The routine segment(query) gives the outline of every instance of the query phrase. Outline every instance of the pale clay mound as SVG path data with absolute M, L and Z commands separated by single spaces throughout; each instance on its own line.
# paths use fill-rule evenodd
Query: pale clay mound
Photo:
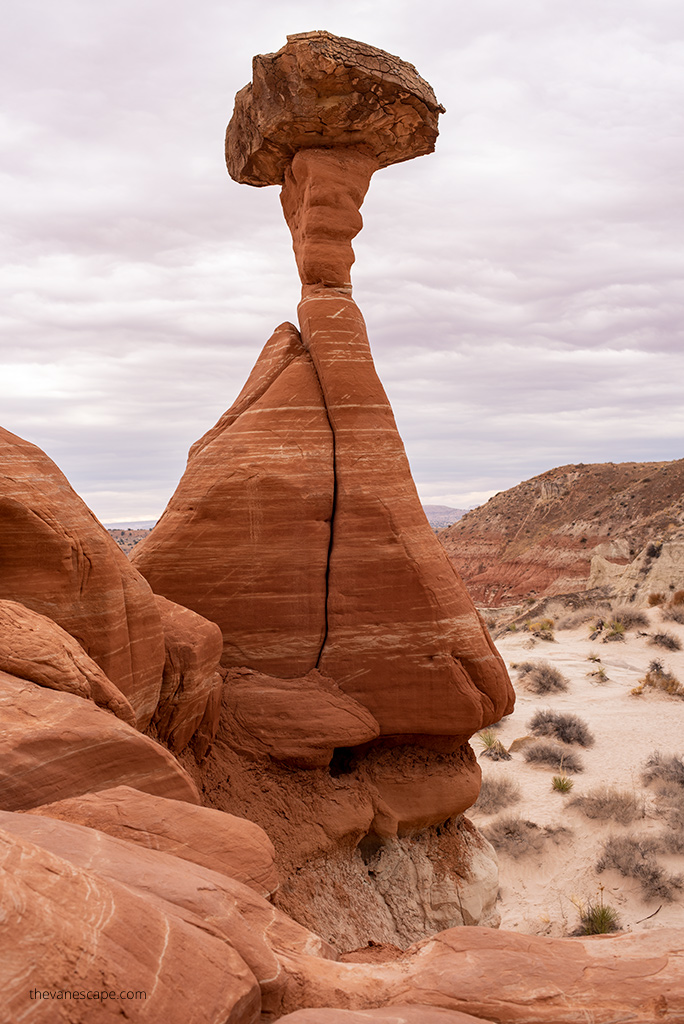
M 624 642 L 590 641 L 588 624 L 569 630 L 555 630 L 556 643 L 533 639 L 528 632 L 510 633 L 496 641 L 518 693 L 516 709 L 496 731 L 504 747 L 529 733 L 527 726 L 537 708 L 578 715 L 595 736 L 595 744 L 588 749 L 573 745 L 586 767 L 583 773 L 573 775 L 574 787 L 569 795 L 560 794 L 550 787 L 554 769 L 525 763 L 523 749 L 513 752 L 511 761 L 493 761 L 481 755 L 482 744 L 473 739 L 485 777 L 506 775 L 519 783 L 522 799 L 502 811 L 487 815 L 472 807 L 468 814 L 480 830 L 501 816 L 518 815 L 541 826 L 563 826 L 573 831 L 557 843 L 546 838 L 541 854 L 530 853 L 517 860 L 499 853 L 501 928 L 529 934 L 564 935 L 572 933 L 580 923 L 574 900 L 596 899 L 600 885 L 605 886 L 604 901 L 618 910 L 624 931 L 684 926 L 684 891 L 671 903 L 643 899 L 638 882 L 609 869 L 597 875 L 595 868 L 603 842 L 610 834 L 627 835 L 657 834 L 668 827 L 658 818 L 653 789 L 645 787 L 641 779 L 642 764 L 655 749 L 664 754 L 684 754 L 684 700 L 651 691 L 637 698 L 629 693 L 656 657 L 684 683 L 684 651 L 667 651 L 648 645 L 648 638 L 630 629 Z M 602 784 L 633 792 L 646 797 L 646 817 L 628 825 L 589 819 L 578 809 L 567 806 L 573 797 L 588 793 Z M 569 679 L 568 692 L 538 696 L 527 692 L 512 664 L 540 659 L 549 661 Z M 658 608 L 648 610 L 649 633 L 666 631 L 678 637 L 684 649 L 684 626 L 662 621 Z M 657 854 L 659 863 L 672 874 L 684 873 L 684 856 Z M 599 666 L 588 660 L 589 653 L 598 655 L 610 681 L 601 684 L 587 674 Z

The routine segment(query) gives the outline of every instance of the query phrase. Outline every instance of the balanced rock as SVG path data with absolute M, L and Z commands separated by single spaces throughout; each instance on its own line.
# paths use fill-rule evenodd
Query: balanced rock
M 166 749 L 121 720 L 74 694 L 50 690 L 0 671 L 0 808 L 7 810 L 26 809 L 113 786 L 125 785 L 177 800 L 200 803 L 199 794 L 190 777 Z
M 118 786 L 106 790 L 70 798 L 31 809 L 30 814 L 58 819 L 87 827 L 152 850 L 158 850 L 226 875 L 249 886 L 262 896 L 270 896 L 278 887 L 278 875 L 275 867 L 273 846 L 263 829 L 251 821 L 220 811 L 158 796 L 125 786 Z
M 444 109 L 437 101 L 431 88 L 410 63 L 370 45 L 322 31 L 288 35 L 287 45 L 274 54 L 256 56 L 253 61 L 253 81 L 237 94 L 234 113 L 226 135 L 226 156 L 229 172 L 236 181 L 258 186 L 282 183 L 289 163 L 299 150 L 320 147 L 323 139 L 327 145 L 364 150 L 382 167 L 433 151 L 438 133 L 437 120 Z
M 131 725 L 135 726 L 135 715 L 129 702 L 75 640 L 52 620 L 31 610 L 16 602 L 0 600 L 0 671 L 51 689 L 72 693 L 85 699 L 89 699 Z
M 163 637 L 159 613 L 151 589 L 67 482 L 57 467 L 39 448 L 0 428 L 0 599 L 16 601 L 49 618 L 70 634 L 132 705 L 139 729 L 148 724 L 158 702 L 164 659 Z
M 133 562 L 158 592 L 218 622 L 224 634 L 223 666 L 252 668 L 282 678 L 301 678 L 316 668 L 371 712 L 383 736 L 406 736 L 429 745 L 436 737 L 458 750 L 476 730 L 511 711 L 513 693 L 503 664 L 463 586 L 425 519 L 387 397 L 376 375 L 363 321 L 350 295 L 351 240 L 362 225 L 359 210 L 373 170 L 395 159 L 407 159 L 433 148 L 439 106 L 409 64 L 322 32 L 293 37 L 278 55 L 257 60 L 254 85 L 240 93 L 228 134 L 229 170 L 239 181 L 284 182 L 282 204 L 292 235 L 304 291 L 299 313 L 301 332 L 284 324 L 268 343 L 236 404 L 191 451 L 187 470 L 161 521 L 133 554 Z M 420 131 L 383 150 L 374 126 L 403 124 L 404 102 L 432 126 L 429 147 Z M 369 66 L 384 84 L 365 86 Z M 385 90 L 401 100 L 397 108 L 382 98 Z M 306 126 L 318 124 L 315 139 Z M 305 118 L 299 102 L 311 106 Z

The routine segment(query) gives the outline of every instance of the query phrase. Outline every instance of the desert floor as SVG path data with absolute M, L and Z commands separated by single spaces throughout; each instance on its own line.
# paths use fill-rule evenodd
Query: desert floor
M 617 910 L 622 928 L 633 931 L 668 926 L 684 926 L 684 890 L 675 891 L 672 902 L 659 897 L 645 898 L 638 879 L 622 876 L 613 867 L 597 874 L 596 865 L 608 836 L 654 837 L 674 828 L 653 785 L 645 786 L 641 776 L 645 760 L 656 750 L 666 755 L 684 755 L 684 699 L 649 690 L 639 697 L 630 693 L 656 658 L 684 684 L 684 650 L 670 651 L 649 645 L 649 637 L 631 628 L 619 642 L 590 641 L 588 624 L 569 629 L 554 629 L 555 642 L 537 639 L 525 631 L 511 632 L 496 641 L 517 690 L 517 708 L 495 731 L 505 748 L 529 733 L 528 723 L 539 708 L 577 715 L 596 737 L 591 748 L 574 747 L 586 769 L 572 775 L 573 790 L 565 795 L 551 788 L 555 769 L 525 762 L 525 745 L 513 752 L 511 761 L 493 761 L 482 755 L 482 743 L 472 738 L 486 779 L 506 776 L 519 784 L 520 798 L 495 814 L 481 812 L 477 806 L 467 813 L 484 832 L 495 821 L 515 814 L 549 831 L 561 827 L 570 831 L 545 834 L 540 851 L 529 850 L 516 856 L 499 848 L 501 927 L 525 933 L 557 935 L 571 934 L 580 924 L 578 906 L 599 898 L 599 887 L 604 885 L 603 900 Z M 577 796 L 590 793 L 602 785 L 628 791 L 644 800 L 644 815 L 625 825 L 609 820 L 592 820 L 570 802 Z M 568 678 L 568 691 L 538 696 L 528 691 L 514 667 L 518 662 L 547 660 Z M 663 621 L 660 608 L 648 609 L 649 625 L 640 629 L 649 634 L 667 631 L 684 643 L 684 625 Z M 684 854 L 656 853 L 656 858 L 666 875 L 684 874 Z M 597 656 L 608 678 L 604 683 L 590 674 L 600 666 L 588 656 Z

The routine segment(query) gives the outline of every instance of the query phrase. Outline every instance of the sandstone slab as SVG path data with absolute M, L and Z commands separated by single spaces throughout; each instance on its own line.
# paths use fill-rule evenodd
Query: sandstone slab
M 661 1020 L 679 1021 L 684 1018 L 684 932 L 680 929 L 657 929 L 644 933 L 569 939 L 558 939 L 478 928 L 455 928 L 410 947 L 402 959 L 381 964 L 344 964 L 311 960 L 298 962 L 298 984 L 287 997 L 287 1010 L 336 1006 L 342 1009 L 369 1009 L 398 1003 L 437 1006 L 503 1024 L 574 1024 L 581 1019 L 600 1024 L 628 1021 L 632 1024 L 654 1024 Z
M 348 1010 L 329 1008 L 306 1009 L 297 1011 L 280 1018 L 281 1024 L 494 1024 L 481 1017 L 476 1017 L 456 1011 L 425 1005 L 394 1005 L 382 1008 L 366 1010 Z
M 357 746 L 375 739 L 379 732 L 377 723 L 364 706 L 343 693 L 332 680 L 326 678 L 315 670 L 298 679 L 280 679 L 247 669 L 233 669 L 226 674 L 223 699 L 225 704 L 224 739 L 235 749 L 249 756 L 270 756 L 276 760 L 302 768 L 326 767 L 330 762 L 335 748 Z
M 0 806 L 5 810 L 20 810 L 110 787 L 124 785 L 176 800 L 200 803 L 199 795 L 192 780 L 167 750 L 126 723 L 75 695 L 46 689 L 0 671 Z
M 259 988 L 254 976 L 227 941 L 202 922 L 186 922 L 171 904 L 153 903 L 127 887 L 76 866 L 15 835 L 0 830 L 0 904 L 3 908 L 3 927 L 0 931 L 0 983 L 2 987 L 3 1021 L 28 1020 L 42 1024 L 68 1020 L 69 1024 L 114 1024 L 124 1017 L 135 1024 L 155 1020 L 176 1024 L 257 1024 L 260 1010 Z
M 123 693 L 134 709 L 139 729 L 146 727 L 153 713 L 159 696 L 164 658 L 163 640 L 160 617 L 151 590 L 52 461 L 37 447 L 0 427 L 0 599 L 16 601 L 49 618 L 74 637 L 112 683 Z
M 321 957 L 334 955 L 334 951 L 315 935 L 293 921 L 248 887 L 226 876 L 159 851 L 146 849 L 78 825 L 38 816 L 0 812 L 0 828 L 48 850 L 81 868 L 85 868 L 104 878 L 125 884 L 154 903 L 158 900 L 165 901 L 209 924 L 228 940 L 256 977 L 262 993 L 262 1012 L 276 1013 L 281 1005 L 288 979 L 280 964 L 285 953 Z
M 220 811 L 145 793 L 127 786 L 119 786 L 99 792 L 90 793 L 34 808 L 28 813 L 62 820 L 87 827 L 143 847 L 164 852 L 233 878 L 247 885 L 263 896 L 271 895 L 279 885 L 273 846 L 263 829 L 251 821 Z
M 0 670 L 47 688 L 71 693 L 94 702 L 130 725 L 135 725 L 135 715 L 129 702 L 75 640 L 52 620 L 31 610 L 16 602 L 0 600 Z

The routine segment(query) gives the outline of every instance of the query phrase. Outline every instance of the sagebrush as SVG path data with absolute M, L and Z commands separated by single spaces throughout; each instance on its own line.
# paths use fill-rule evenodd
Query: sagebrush
M 509 816 L 498 819 L 482 831 L 484 835 L 500 854 L 508 855 L 516 859 L 532 853 L 539 853 L 544 847 L 546 840 L 550 839 L 557 843 L 565 836 L 569 835 L 570 831 L 564 827 L 554 828 L 543 828 L 532 822 L 521 817 Z
M 524 750 L 525 760 L 529 763 L 547 765 L 553 769 L 568 773 L 579 773 L 584 770 L 584 766 L 578 755 L 571 749 L 556 743 L 540 741 L 526 746 Z
M 583 747 L 590 747 L 594 742 L 594 737 L 585 723 L 577 716 L 569 713 L 563 714 L 548 709 L 537 711 L 528 725 L 528 729 L 535 735 L 542 736 L 551 736 L 567 744 L 577 744 Z
M 609 869 L 615 869 L 624 877 L 631 877 L 639 882 L 643 896 L 647 899 L 657 899 L 670 903 L 684 887 L 684 880 L 682 876 L 668 873 L 657 861 L 654 851 L 655 842 L 647 837 L 619 836 L 611 836 L 605 843 L 596 867 L 597 873 Z
M 568 806 L 576 807 L 588 818 L 601 821 L 612 820 L 621 824 L 627 824 L 645 816 L 645 801 L 633 793 L 606 786 L 596 788 L 591 792 L 575 797 Z
M 568 690 L 569 682 L 565 676 L 547 661 L 540 660 L 535 662 L 523 662 L 517 666 L 520 680 L 530 691 L 538 695 L 542 695 L 555 692 L 562 692 Z
M 495 813 L 514 804 L 521 799 L 521 791 L 519 785 L 513 780 L 505 776 L 500 777 L 484 776 L 481 785 L 480 793 L 474 807 L 485 813 Z

